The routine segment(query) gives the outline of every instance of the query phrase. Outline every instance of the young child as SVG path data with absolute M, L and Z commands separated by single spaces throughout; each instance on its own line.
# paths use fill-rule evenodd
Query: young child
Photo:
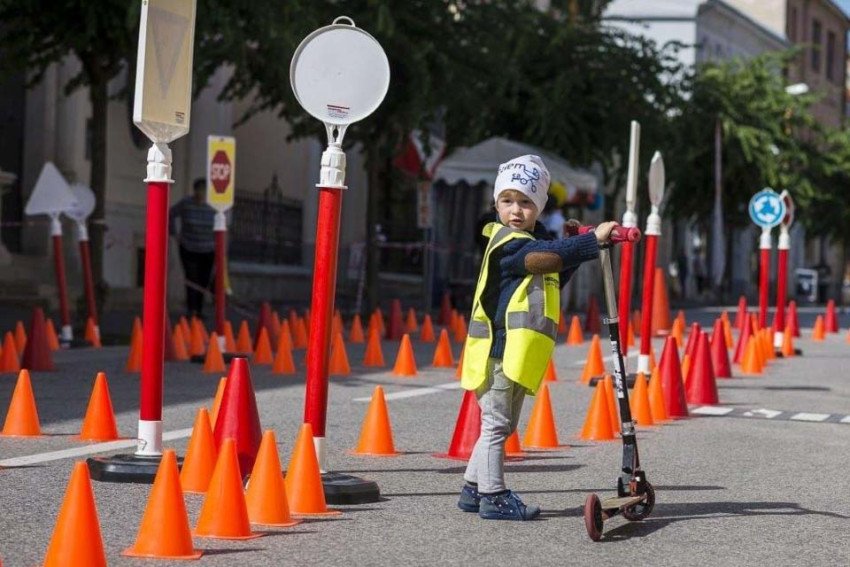
M 536 394 L 553 351 L 560 313 L 560 283 L 567 281 L 580 264 L 598 257 L 599 244 L 606 242 L 616 222 L 601 223 L 593 232 L 564 239 L 546 240 L 547 232 L 537 219 L 547 201 L 550 175 L 541 159 L 534 155 L 525 155 L 500 165 L 493 192 L 498 221 L 485 226 L 482 233 L 488 238 L 474 298 L 463 362 L 462 387 L 475 392 L 481 411 L 481 433 L 470 458 L 464 477 L 466 482 L 457 505 L 466 512 L 478 512 L 483 519 L 530 520 L 539 515 L 540 507 L 525 505 L 516 494 L 506 488 L 504 477 L 505 441 L 516 429 L 525 395 Z

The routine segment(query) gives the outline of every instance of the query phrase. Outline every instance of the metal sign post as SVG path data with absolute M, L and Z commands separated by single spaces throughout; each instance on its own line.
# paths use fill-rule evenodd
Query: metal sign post
M 73 219 L 77 226 L 77 237 L 80 254 L 85 296 L 88 316 L 93 322 L 95 335 L 100 339 L 98 315 L 94 290 L 91 262 L 89 238 L 86 223 L 95 206 L 95 196 L 91 188 L 79 183 L 71 184 L 70 189 L 76 200 L 76 205 L 66 211 L 66 215 Z
M 780 199 L 784 202 L 786 210 L 780 225 L 780 233 L 778 241 L 777 291 L 776 310 L 774 321 L 774 347 L 778 350 L 782 349 L 785 327 L 785 307 L 787 290 L 788 268 L 788 257 L 790 246 L 790 237 L 789 230 L 794 221 L 794 203 L 788 191 L 784 189 L 780 195 Z
M 767 324 L 768 292 L 770 261 L 770 253 L 772 245 L 771 229 L 781 223 L 786 211 L 786 204 L 772 188 L 765 188 L 757 193 L 751 198 L 748 209 L 751 218 L 756 225 L 760 226 L 762 230 L 759 242 L 760 254 L 759 301 L 759 327 L 764 328 Z
M 350 476 L 326 472 L 326 415 L 328 388 L 328 363 L 336 280 L 340 212 L 345 179 L 346 156 L 342 149 L 342 140 L 348 126 L 371 115 L 383 101 L 389 86 L 389 63 L 385 53 L 374 37 L 356 26 L 350 18 L 340 16 L 330 25 L 314 31 L 301 42 L 292 59 L 290 70 L 290 79 L 295 96 L 305 111 L 325 124 L 328 137 L 328 146 L 321 158 L 313 283 L 310 314 L 310 332 L 307 356 L 307 377 L 304 420 L 312 426 L 317 457 L 322 472 L 326 498 L 329 503 L 342 504 L 378 501 L 380 495 L 376 483 Z
M 195 0 L 146 0 L 142 3 L 133 118 L 135 125 L 153 142 L 147 157 L 147 190 L 143 314 L 143 355 L 140 388 L 140 415 L 138 424 L 137 449 L 133 455 L 119 455 L 109 458 L 93 458 L 88 460 L 93 479 L 120 482 L 152 482 L 162 454 L 162 388 L 163 384 L 168 236 L 168 214 L 172 156 L 168 143 L 188 133 L 190 124 L 192 65 L 196 4 Z
M 660 153 L 656 151 L 652 159 L 649 172 L 649 196 L 651 204 L 651 211 L 647 221 L 645 233 L 646 250 L 644 260 L 643 284 L 641 310 L 640 349 L 637 371 L 648 375 L 650 371 L 650 359 L 654 281 L 658 237 L 661 235 L 661 218 L 659 214 L 659 207 L 664 196 L 665 174 L 664 162 Z
M 632 271 L 634 251 L 632 242 L 627 241 L 623 243 L 620 253 L 620 278 L 618 312 L 621 349 L 624 356 L 627 356 L 628 348 L 628 324 L 630 320 Z M 635 212 L 635 204 L 639 158 L 640 136 L 640 124 L 636 121 L 631 121 L 629 157 L 626 192 L 626 210 L 623 215 L 622 226 L 626 228 L 632 228 L 637 226 L 637 216 Z
M 209 136 L 207 142 L 207 203 L 216 210 L 214 222 L 215 250 L 215 316 L 216 332 L 221 352 L 226 352 L 225 330 L 226 312 L 225 274 L 226 260 L 226 220 L 225 213 L 234 205 L 236 143 L 235 138 L 223 136 Z

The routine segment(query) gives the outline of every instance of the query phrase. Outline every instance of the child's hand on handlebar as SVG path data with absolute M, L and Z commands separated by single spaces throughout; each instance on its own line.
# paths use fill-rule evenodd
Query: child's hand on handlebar
M 608 243 L 612 230 L 620 224 L 614 221 L 609 221 L 598 224 L 594 230 L 594 231 L 598 244 L 601 245 Z

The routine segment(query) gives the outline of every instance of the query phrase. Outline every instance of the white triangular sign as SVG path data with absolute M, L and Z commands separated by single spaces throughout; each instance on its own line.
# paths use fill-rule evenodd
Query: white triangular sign
M 149 10 L 148 23 L 153 32 L 155 58 L 156 62 L 162 97 L 165 98 L 170 88 L 182 47 L 188 32 L 189 20 L 179 15 L 151 6 Z
M 46 162 L 42 169 L 27 203 L 25 207 L 25 214 L 28 215 L 49 214 L 49 215 L 61 213 L 76 205 L 76 199 L 70 189 L 68 183 L 52 162 Z

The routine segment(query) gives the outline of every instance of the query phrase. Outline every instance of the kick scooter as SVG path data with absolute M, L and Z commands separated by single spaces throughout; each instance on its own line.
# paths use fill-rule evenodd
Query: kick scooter
M 635 428 L 635 424 L 632 420 L 627 389 L 625 381 L 625 364 L 619 342 L 619 329 L 618 312 L 610 252 L 613 245 L 619 242 L 640 240 L 640 229 L 617 227 L 612 232 L 608 243 L 600 246 L 599 258 L 602 270 L 605 301 L 608 317 L 604 319 L 608 327 L 614 363 L 614 387 L 618 401 L 623 447 L 623 456 L 621 473 L 617 480 L 617 496 L 601 499 L 595 494 L 587 495 L 584 507 L 584 519 L 588 535 L 594 541 L 599 541 L 602 536 L 604 522 L 619 514 L 631 521 L 638 521 L 647 517 L 652 511 L 655 501 L 655 491 L 640 466 Z M 577 232 L 588 232 L 595 227 L 580 227 Z

